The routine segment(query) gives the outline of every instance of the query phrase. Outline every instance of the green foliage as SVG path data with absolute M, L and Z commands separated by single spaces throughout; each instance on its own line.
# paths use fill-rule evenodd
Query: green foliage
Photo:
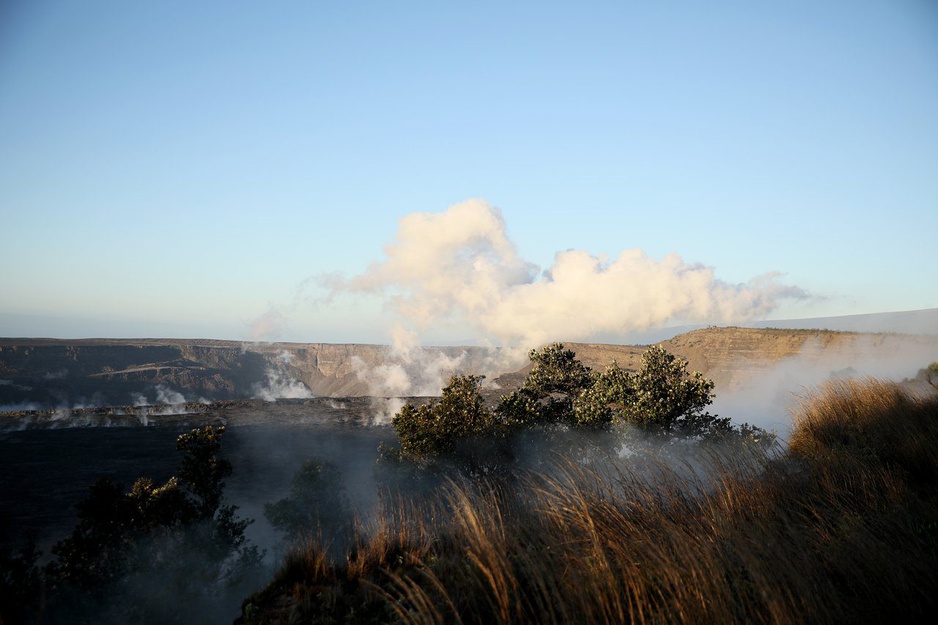
M 615 363 L 599 376 L 592 388 L 580 396 L 575 407 L 583 421 L 603 422 L 608 419 L 637 427 L 647 436 L 667 440 L 675 436 L 683 438 L 700 438 L 723 437 L 730 435 L 734 429 L 729 420 L 709 414 L 705 408 L 712 403 L 714 383 L 698 372 L 692 374 L 687 371 L 687 362 L 669 353 L 659 346 L 651 346 L 642 356 L 642 367 L 637 373 L 631 374 L 624 371 Z
M 53 546 L 52 552 L 58 559 L 47 569 L 53 578 L 69 582 L 88 590 L 98 589 L 124 576 L 127 570 L 132 545 L 142 526 L 151 522 L 135 505 L 136 494 L 124 494 L 122 485 L 113 483 L 108 478 L 102 478 L 90 487 L 88 496 L 76 505 L 79 521 L 71 536 Z
M 714 383 L 706 379 L 698 371 L 691 375 L 687 372 L 687 362 L 676 357 L 657 346 L 652 346 L 642 355 L 642 369 L 630 379 L 631 401 L 624 406 L 622 419 L 650 430 L 668 433 L 679 431 L 685 435 L 697 435 L 706 433 L 706 415 L 704 409 L 712 402 Z
M 525 380 L 522 388 L 535 393 L 539 396 L 559 399 L 565 404 L 592 384 L 591 370 L 580 362 L 573 351 L 565 348 L 560 342 L 546 346 L 539 351 L 533 349 L 529 354 L 529 359 L 535 364 Z
M 476 471 L 485 471 L 484 467 L 479 464 L 484 454 L 480 454 L 478 446 L 504 438 L 504 432 L 493 413 L 485 404 L 480 392 L 483 376 L 452 376 L 451 382 L 443 389 L 440 401 L 417 406 L 408 402 L 393 418 L 392 423 L 400 443 L 400 455 L 403 459 L 420 463 L 432 462 L 442 458 L 457 459 Z
M 573 351 L 556 342 L 529 354 L 533 365 L 522 386 L 503 396 L 493 411 L 487 408 L 480 392 L 480 376 L 455 376 L 444 390 L 440 401 L 419 406 L 407 403 L 392 421 L 401 445 L 400 458 L 423 465 L 433 464 L 443 460 L 456 460 L 458 465 L 472 467 L 470 473 L 487 472 L 500 463 L 511 462 L 517 455 L 520 440 L 531 441 L 530 433 L 535 430 L 541 434 L 541 442 L 571 441 L 566 432 L 607 433 L 626 423 L 643 434 L 646 447 L 670 443 L 676 440 L 733 440 L 771 446 L 775 437 L 751 425 L 733 426 L 729 419 L 709 414 L 705 408 L 712 403 L 714 383 L 697 372 L 687 372 L 687 363 L 655 345 L 643 353 L 641 370 L 633 374 L 614 363 L 602 373 L 596 373 L 577 359 Z M 619 440 L 611 436 L 605 439 L 606 449 Z
M 581 392 L 574 402 L 573 409 L 577 423 L 598 427 L 603 427 L 613 423 L 617 418 L 621 418 L 627 408 L 632 404 L 635 394 L 632 376 L 619 366 L 617 362 L 613 362 L 605 371 L 594 378 L 593 384 Z
M 510 432 L 525 428 L 530 428 L 543 423 L 542 414 L 542 406 L 537 394 L 523 388 L 512 391 L 506 395 L 502 396 L 501 401 L 495 409 L 495 413 L 498 419 Z
M 554 343 L 539 350 L 531 350 L 529 357 L 533 365 L 521 388 L 505 396 L 495 412 L 513 428 L 562 424 L 579 425 L 573 410 L 573 405 L 576 398 L 592 385 L 594 378 L 590 369 L 577 360 L 574 352 L 560 343 Z
M 708 450 L 695 470 L 681 462 L 669 466 L 667 458 L 622 458 L 592 466 L 565 460 L 545 471 L 529 471 L 511 486 L 486 480 L 453 479 L 431 498 L 401 498 L 388 502 L 346 556 L 330 560 L 324 550 L 308 543 L 293 553 L 272 583 L 243 604 L 242 623 L 249 625 L 310 622 L 406 623 L 932 623 L 938 607 L 938 424 L 938 399 L 875 381 L 840 380 L 803 403 L 794 423 L 790 449 L 782 454 L 742 453 L 726 445 Z

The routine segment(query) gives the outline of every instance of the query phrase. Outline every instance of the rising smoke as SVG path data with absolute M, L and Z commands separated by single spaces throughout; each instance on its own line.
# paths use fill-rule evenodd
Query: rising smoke
M 249 322 L 249 335 L 251 340 L 255 342 L 272 341 L 279 339 L 282 335 L 284 330 L 288 324 L 287 316 L 279 308 L 273 307 Z
M 787 299 L 803 299 L 809 297 L 802 289 L 781 283 L 779 273 L 767 273 L 736 286 L 715 278 L 713 267 L 686 262 L 675 253 L 655 261 L 639 249 L 622 251 L 613 261 L 577 249 L 557 253 L 551 267 L 543 268 L 520 257 L 500 210 L 477 198 L 457 204 L 440 213 L 413 213 L 401 218 L 394 239 L 384 247 L 384 258 L 371 263 L 363 273 L 348 278 L 328 273 L 317 280 L 327 295 L 319 300 L 320 306 L 352 294 L 377 297 L 399 318 L 389 338 L 391 357 L 382 365 L 355 362 L 355 372 L 370 386 L 370 395 L 386 397 L 438 394 L 445 381 L 464 364 L 459 356 L 420 349 L 425 338 L 455 327 L 474 333 L 473 343 L 502 349 L 493 351 L 487 367 L 473 361 L 473 370 L 460 372 L 482 374 L 511 370 L 524 365 L 526 351 L 552 341 L 577 341 L 615 337 L 675 323 L 725 323 L 752 320 L 768 315 Z M 252 321 L 249 328 L 253 340 L 271 340 L 281 336 L 291 313 L 300 306 L 304 290 L 314 279 L 298 285 L 292 302 L 273 307 Z M 276 370 L 270 370 L 267 387 L 257 386 L 256 397 L 289 397 L 297 387 L 286 389 Z
M 355 374 L 368 384 L 370 395 L 380 398 L 392 398 L 439 395 L 441 388 L 453 375 L 470 373 L 489 377 L 489 385 L 494 384 L 494 377 L 500 373 L 520 368 L 526 360 L 522 350 L 510 349 L 489 349 L 482 352 L 476 349 L 472 355 L 466 349 L 434 350 L 421 346 L 416 332 L 398 326 L 392 329 L 390 349 L 386 359 L 378 365 L 370 364 L 357 357 L 352 357 L 352 367 Z M 376 422 L 387 421 L 381 415 L 377 415 Z M 399 404 L 394 411 L 400 408 Z
M 296 379 L 291 369 L 293 357 L 290 352 L 283 350 L 268 365 L 265 372 L 266 379 L 265 383 L 255 383 L 252 388 L 254 398 L 270 402 L 280 399 L 306 399 L 314 396 L 306 385 Z
M 683 323 L 724 323 L 761 318 L 775 310 L 783 299 L 802 299 L 808 296 L 801 288 L 781 284 L 777 272 L 758 276 L 744 284 L 731 285 L 716 278 L 712 267 L 687 262 L 674 253 L 657 262 L 639 249 L 627 250 L 610 262 L 581 250 L 558 252 L 551 267 L 544 269 L 521 258 L 508 235 L 502 212 L 481 200 L 468 200 L 440 213 L 413 213 L 402 218 L 393 241 L 384 247 L 385 259 L 373 262 L 364 273 L 347 279 L 330 277 L 327 284 L 333 297 L 350 292 L 380 296 L 406 327 L 422 333 L 448 323 L 467 324 L 494 344 L 531 347 L 553 340 L 585 340 L 601 334 L 625 334 L 679 321 Z
M 748 422 L 769 430 L 776 430 L 783 439 L 787 439 L 792 424 L 790 415 L 804 399 L 813 395 L 827 381 L 846 378 L 904 381 L 914 378 L 917 372 L 936 359 L 936 342 L 911 335 L 893 334 L 844 335 L 835 347 L 825 345 L 821 338 L 812 338 L 806 341 L 798 352 L 762 370 L 753 371 L 730 389 L 717 388 L 713 409 L 719 415 L 732 418 L 734 422 Z M 924 388 L 926 392 L 934 392 L 929 388 Z

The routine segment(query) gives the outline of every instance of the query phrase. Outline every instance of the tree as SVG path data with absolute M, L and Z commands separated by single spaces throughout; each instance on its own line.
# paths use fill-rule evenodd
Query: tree
M 677 435 L 684 437 L 705 437 L 728 426 L 729 420 L 719 418 L 706 412 L 706 407 L 712 403 L 714 383 L 698 372 L 691 374 L 687 371 L 687 361 L 676 357 L 659 346 L 651 346 L 642 356 L 640 370 L 632 375 L 624 371 L 615 363 L 596 379 L 592 387 L 578 398 L 575 408 L 583 420 L 592 421 L 610 419 L 638 427 L 647 434 L 665 438 Z
M 531 350 L 528 357 L 534 364 L 521 387 L 505 396 L 496 409 L 496 414 L 513 429 L 559 424 L 578 425 L 573 409 L 574 400 L 593 384 L 593 376 L 591 370 L 579 361 L 572 350 L 566 349 L 562 343 L 555 343 L 538 350 Z
M 486 405 L 480 391 L 484 376 L 455 375 L 443 390 L 439 401 L 416 406 L 408 401 L 391 421 L 401 446 L 397 453 L 384 449 L 383 456 L 388 460 L 396 459 L 426 467 L 443 462 L 456 465 L 472 475 L 488 474 L 505 463 L 501 459 L 508 430 Z
M 686 361 L 671 354 L 659 346 L 650 347 L 643 355 L 640 370 L 634 373 L 624 370 L 615 361 L 602 373 L 597 374 L 577 359 L 574 352 L 559 342 L 528 353 L 533 366 L 520 387 L 503 396 L 493 412 L 487 408 L 479 391 L 480 378 L 473 376 L 455 376 L 444 390 L 440 402 L 416 406 L 407 403 L 392 421 L 401 444 L 400 458 L 416 463 L 433 464 L 442 459 L 462 458 L 462 465 L 491 468 L 516 460 L 520 447 L 531 442 L 533 432 L 539 436 L 537 443 L 563 450 L 582 449 L 581 441 L 586 439 L 588 446 L 600 441 L 606 450 L 618 445 L 619 439 L 611 435 L 617 424 L 626 424 L 639 429 L 656 445 L 681 440 L 748 440 L 767 446 L 774 442 L 774 436 L 747 424 L 736 427 L 728 419 L 709 414 L 705 409 L 712 403 L 714 383 L 698 372 L 688 373 Z M 569 437 L 567 433 L 602 434 L 602 439 Z
M 0 623 L 7 625 L 15 625 L 28 622 L 39 622 L 38 614 L 41 604 L 42 582 L 41 570 L 37 563 L 41 553 L 32 542 L 16 550 L 6 545 L 0 546 Z
M 929 366 L 920 370 L 915 378 L 925 382 L 938 389 L 938 362 L 932 362 Z
M 638 428 L 647 438 L 647 442 L 656 444 L 695 440 L 703 441 L 734 440 L 770 447 L 775 441 L 775 435 L 755 426 L 745 423 L 734 425 L 730 419 L 711 414 L 705 409 L 712 404 L 714 383 L 698 372 L 687 372 L 688 362 L 668 352 L 659 346 L 651 346 L 642 355 L 640 371 L 632 374 L 620 368 L 615 362 L 596 378 L 592 386 L 577 398 L 574 407 L 580 423 L 599 423 L 616 422 Z
M 565 348 L 563 343 L 554 343 L 539 350 L 531 350 L 528 357 L 534 364 L 526 378 L 522 388 L 544 396 L 555 398 L 558 394 L 564 405 L 569 405 L 567 400 L 576 396 L 592 384 L 591 369 L 576 358 L 575 352 Z
M 231 475 L 233 469 L 229 461 L 219 458 L 222 437 L 225 432 L 225 427 L 206 426 L 200 429 L 194 429 L 188 433 L 179 436 L 177 440 L 177 450 L 183 453 L 179 473 L 179 480 L 190 497 L 190 501 L 195 507 L 197 515 L 201 518 L 210 518 L 219 507 L 225 483 L 224 479 Z
M 714 383 L 698 372 L 688 373 L 687 362 L 669 353 L 659 346 L 651 346 L 642 356 L 642 366 L 639 372 L 630 378 L 629 401 L 625 402 L 620 418 L 627 422 L 636 424 L 647 430 L 667 435 L 677 432 L 685 436 L 698 436 L 706 433 L 713 418 L 704 411 L 712 403 Z
M 614 361 L 603 373 L 595 376 L 591 385 L 583 390 L 574 400 L 572 408 L 577 423 L 595 428 L 606 427 L 621 419 L 626 408 L 633 403 L 635 391 L 631 374 L 623 369 Z
M 76 504 L 77 515 L 79 520 L 70 537 L 55 544 L 51 552 L 58 558 L 46 568 L 51 578 L 67 582 L 92 592 L 98 591 L 126 574 L 131 556 L 131 546 L 140 528 L 146 521 L 136 510 L 132 496 L 125 495 L 123 486 L 103 477 L 90 487 L 88 496 Z
M 439 401 L 417 406 L 408 402 L 393 419 L 392 423 L 400 441 L 402 454 L 406 457 L 435 457 L 454 452 L 465 440 L 493 434 L 494 419 L 492 413 L 486 406 L 480 392 L 480 385 L 485 376 L 455 375 L 443 390 Z
M 129 490 L 104 478 L 92 486 L 87 497 L 76 505 L 79 521 L 71 536 L 53 545 L 52 552 L 57 558 L 45 570 L 52 589 L 59 592 L 50 607 L 64 614 L 106 610 L 112 619 L 124 621 L 159 621 L 167 610 L 178 610 L 184 601 L 211 594 L 241 581 L 245 573 L 259 566 L 262 556 L 243 534 L 252 521 L 236 517 L 236 506 L 222 505 L 225 476 L 231 475 L 231 463 L 218 457 L 225 428 L 209 426 L 178 436 L 177 449 L 183 454 L 178 475 L 161 485 L 149 478 L 139 478 Z

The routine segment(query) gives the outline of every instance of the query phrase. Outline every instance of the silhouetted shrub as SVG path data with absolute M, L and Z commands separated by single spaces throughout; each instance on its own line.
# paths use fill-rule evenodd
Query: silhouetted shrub
M 129 490 L 104 478 L 91 487 L 88 496 L 76 505 L 79 520 L 71 536 L 53 545 L 52 552 L 57 558 L 46 567 L 48 621 L 56 622 L 161 622 L 191 620 L 189 612 L 205 597 L 219 594 L 259 567 L 262 555 L 245 537 L 245 528 L 253 521 L 237 518 L 235 506 L 222 505 L 225 478 L 233 472 L 229 462 L 218 457 L 225 428 L 208 426 L 179 436 L 176 447 L 183 454 L 178 475 L 159 485 L 149 478 L 139 478 Z

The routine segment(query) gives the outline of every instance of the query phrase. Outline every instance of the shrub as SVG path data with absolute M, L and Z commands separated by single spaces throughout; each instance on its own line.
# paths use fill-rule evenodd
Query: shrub
M 17 550 L 5 545 L 0 547 L 0 623 L 8 625 L 37 621 L 36 615 L 39 611 L 42 586 L 42 577 L 38 562 L 41 553 L 34 544 L 29 544 Z
M 734 426 L 728 419 L 709 414 L 705 409 L 713 400 L 713 382 L 687 370 L 687 363 L 658 347 L 650 347 L 642 357 L 642 368 L 636 373 L 627 372 L 614 363 L 603 373 L 596 373 L 576 359 L 574 352 L 557 343 L 529 352 L 533 367 L 520 387 L 503 396 L 493 411 L 487 407 L 481 393 L 482 376 L 454 376 L 442 393 L 441 400 L 422 405 L 406 404 L 391 422 L 401 444 L 398 454 L 385 452 L 385 457 L 398 459 L 426 467 L 452 463 L 473 475 L 498 473 L 520 458 L 548 450 L 570 452 L 574 449 L 609 452 L 624 441 L 609 434 L 618 426 L 629 425 L 643 434 L 641 452 L 651 452 L 676 440 L 734 440 L 738 442 L 756 442 L 765 447 L 772 447 L 775 436 L 748 424 Z
M 218 457 L 224 427 L 207 426 L 179 436 L 176 447 L 183 454 L 178 475 L 159 485 L 149 478 L 139 478 L 129 490 L 104 478 L 91 487 L 88 496 L 76 505 L 79 520 L 71 536 L 53 545 L 52 552 L 57 558 L 46 567 L 46 580 L 51 594 L 48 608 L 51 620 L 70 614 L 90 616 L 97 622 L 157 622 L 178 618 L 181 610 L 242 581 L 245 575 L 258 567 L 262 556 L 243 534 L 252 521 L 237 518 L 235 506 L 222 505 L 225 478 L 233 471 L 229 462 Z
M 456 466 L 472 475 L 481 475 L 496 471 L 504 464 L 505 443 L 510 431 L 486 405 L 480 391 L 483 376 L 455 375 L 442 391 L 441 400 L 418 406 L 407 402 L 391 421 L 400 442 L 399 452 L 383 449 L 385 460 L 399 460 L 421 467 Z

